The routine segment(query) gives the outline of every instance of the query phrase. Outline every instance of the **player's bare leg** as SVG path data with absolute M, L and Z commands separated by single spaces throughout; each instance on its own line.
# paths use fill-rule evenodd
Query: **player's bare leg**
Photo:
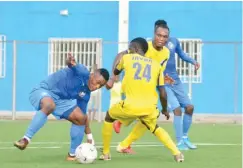
M 173 110 L 174 114 L 174 120 L 173 122 L 176 136 L 177 142 L 177 147 L 180 148 L 178 149 L 182 151 L 183 150 L 188 150 L 188 148 L 186 144 L 184 142 L 182 138 L 183 134 L 182 116 L 182 114 L 181 107 L 179 107 Z
M 68 119 L 72 124 L 70 131 L 70 135 L 71 139 L 70 148 L 69 152 L 66 158 L 67 161 L 74 161 L 76 160 L 75 155 L 75 151 L 78 146 L 79 145 L 80 145 L 83 139 L 84 134 L 85 130 L 85 126 L 87 122 L 86 120 L 88 120 L 87 116 L 84 114 L 82 112 L 79 107 L 76 107 L 69 116 Z
M 14 146 L 21 150 L 23 150 L 26 148 L 30 141 L 33 136 L 43 127 L 47 120 L 47 116 L 53 112 L 55 108 L 55 104 L 51 97 L 45 97 L 41 100 L 40 105 L 41 109 L 38 111 L 37 111 L 30 124 L 29 128 L 28 128 L 26 133 L 24 137 L 14 143 Z
M 192 149 L 196 149 L 198 147 L 192 143 L 189 139 L 188 136 L 188 132 L 191 126 L 192 122 L 192 118 L 194 107 L 193 105 L 187 105 L 189 106 L 185 107 L 185 113 L 183 119 L 183 138 L 182 138 L 184 143 L 188 148 Z

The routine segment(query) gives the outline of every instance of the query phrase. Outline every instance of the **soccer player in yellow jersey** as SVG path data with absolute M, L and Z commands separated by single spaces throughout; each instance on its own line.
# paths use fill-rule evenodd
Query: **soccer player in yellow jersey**
M 164 47 L 168 39 L 169 33 L 169 32 L 168 28 L 160 26 L 156 26 L 154 32 L 154 37 L 152 41 L 148 42 L 148 50 L 145 55 L 147 57 L 151 58 L 156 61 L 162 66 L 163 70 L 166 68 L 166 65 L 169 58 L 170 53 L 168 48 Z M 131 150 L 130 145 L 131 143 L 143 136 L 147 129 L 141 122 L 137 122 L 132 131 L 127 138 L 118 145 L 117 150 L 118 152 L 125 153 L 135 153 Z M 119 133 L 121 128 L 122 122 L 121 122 L 117 120 L 113 124 L 115 132 Z M 129 51 L 124 51 L 117 56 L 114 62 L 114 64 L 117 62 L 121 59 L 124 54 L 129 53 Z M 173 82 L 169 76 L 165 76 L 165 81 L 168 82 Z M 167 117 L 168 120 L 169 118 L 169 113 L 164 113 Z M 107 84 L 112 86 L 110 80 Z M 114 67 L 114 65 L 113 64 L 113 69 Z
M 145 55 L 145 56 L 154 60 L 159 63 L 160 63 L 161 67 L 162 65 L 163 70 L 165 70 L 167 62 L 169 58 L 170 53 L 169 49 L 163 46 L 160 48 L 161 47 L 156 47 L 155 42 L 153 41 L 149 41 L 148 44 L 149 48 L 148 46 L 148 50 Z M 161 34 L 162 36 L 166 36 L 161 38 L 165 39 L 168 37 L 167 34 L 167 33 L 166 29 L 162 28 L 160 29 L 163 30 L 165 34 L 166 35 Z M 158 30 L 158 35 L 159 37 L 160 33 L 164 33 L 162 31 Z M 159 44 L 164 45 L 164 42 L 158 42 Z
M 129 46 L 130 53 L 123 56 L 117 65 L 114 71 L 114 75 L 119 75 L 124 69 L 125 75 L 121 85 L 125 84 L 124 91 L 126 98 L 118 103 L 112 106 L 108 111 L 105 118 L 104 125 L 102 130 L 103 146 L 103 153 L 99 159 L 106 160 L 110 160 L 110 146 L 112 131 L 113 122 L 116 120 L 120 120 L 124 125 L 128 125 L 134 121 L 134 120 L 138 119 L 169 149 L 174 156 L 175 161 L 180 162 L 184 161 L 184 157 L 178 149 L 166 131 L 157 125 L 157 118 L 159 113 L 157 107 L 158 96 L 157 91 L 157 86 L 159 86 L 159 89 L 161 104 L 163 108 L 162 112 L 167 112 L 167 106 L 166 93 L 164 87 L 164 78 L 163 69 L 160 64 L 153 60 L 142 56 L 146 53 L 148 49 L 148 45 L 146 40 L 142 38 L 137 38 L 132 40 Z

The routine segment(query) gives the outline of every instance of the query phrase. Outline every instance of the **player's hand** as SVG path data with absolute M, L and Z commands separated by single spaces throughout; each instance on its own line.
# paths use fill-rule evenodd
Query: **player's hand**
M 111 77 L 107 83 L 106 82 L 106 87 L 108 90 L 112 88 L 114 84 L 115 80 L 114 81 L 114 77 Z
M 194 64 L 196 70 L 198 70 L 200 67 L 200 63 L 196 62 L 195 66 Z
M 167 121 L 168 119 L 169 121 L 170 116 L 169 112 L 166 110 L 162 110 L 162 114 L 165 115 Z
M 169 84 L 173 85 L 175 83 L 174 79 L 167 74 L 166 74 L 164 78 L 164 82 L 165 84 Z
M 89 143 L 93 145 L 95 145 L 95 144 L 92 134 L 87 134 L 87 143 Z
M 87 139 L 87 143 L 89 143 L 93 145 L 95 145 L 94 140 L 92 139 Z
M 75 58 L 70 54 L 72 53 L 68 53 L 68 56 L 66 60 L 66 64 L 69 68 L 75 66 L 76 64 Z

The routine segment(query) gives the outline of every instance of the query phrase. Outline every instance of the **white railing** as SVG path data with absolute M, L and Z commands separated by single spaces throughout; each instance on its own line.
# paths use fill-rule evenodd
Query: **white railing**
M 4 35 L 0 35 L 0 78 L 5 78 L 6 74 L 6 36 Z
M 184 61 L 177 56 L 176 57 L 176 63 L 177 71 L 182 82 L 185 83 L 201 83 L 202 81 L 202 68 L 198 68 L 200 69 L 196 71 L 193 66 L 192 66 L 188 63 Z M 190 57 L 191 57 L 202 65 L 202 40 L 200 39 L 179 39 L 181 46 L 182 50 Z

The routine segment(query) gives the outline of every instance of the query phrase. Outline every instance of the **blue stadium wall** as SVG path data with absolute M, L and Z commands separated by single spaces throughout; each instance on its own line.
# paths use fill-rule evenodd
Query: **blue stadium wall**
M 0 2 L 0 34 L 6 35 L 8 40 L 18 40 L 47 41 L 49 37 L 80 37 L 101 38 L 105 41 L 118 41 L 118 14 L 119 2 Z M 159 18 L 167 20 L 171 29 L 171 35 L 180 38 L 200 38 L 205 41 L 241 41 L 242 33 L 242 10 L 240 2 L 130 2 L 129 27 L 129 40 L 137 36 L 152 37 L 154 21 Z M 234 45 L 219 44 L 213 45 L 205 44 L 203 47 L 203 77 L 202 84 L 193 84 L 193 102 L 196 107 L 196 112 L 201 113 L 234 113 Z M 22 44 L 17 44 L 17 111 L 31 111 L 33 110 L 28 101 L 28 94 L 31 88 L 46 76 L 48 72 L 48 44 Z M 12 106 L 12 50 L 13 44 L 7 43 L 7 64 L 6 77 L 0 80 L 0 111 L 11 110 Z M 103 67 L 110 69 L 112 61 L 118 50 L 118 46 L 114 44 L 105 44 L 103 47 Z M 241 58 L 242 45 L 238 45 L 238 51 L 239 95 L 238 112 L 241 112 L 242 107 L 241 82 L 242 71 Z M 102 111 L 106 111 L 109 105 L 109 92 L 104 89 L 102 91 Z M 67 17 L 60 16 L 59 11 L 67 8 L 71 15 Z
M 65 37 L 70 38 L 74 37 L 101 38 L 105 41 L 118 41 L 118 2 L 0 2 L 0 20 L 1 24 L 0 29 L 0 34 L 6 35 L 8 40 L 48 41 L 48 37 Z M 34 111 L 28 100 L 28 95 L 31 89 L 47 76 L 48 72 L 48 44 L 17 44 L 17 93 L 17 111 Z M 7 46 L 7 74 L 6 78 L 0 80 L 0 100 L 4 103 L 0 103 L 0 110 L 11 110 L 12 106 L 12 44 L 8 43 Z M 112 59 L 118 52 L 118 48 L 117 44 L 110 47 L 108 45 L 104 45 L 103 50 L 103 66 L 111 69 Z M 70 13 L 69 17 L 62 16 L 58 13 L 64 9 L 68 9 Z M 109 92 L 103 91 L 103 100 L 108 100 Z M 108 101 L 103 101 L 103 110 L 108 107 Z

